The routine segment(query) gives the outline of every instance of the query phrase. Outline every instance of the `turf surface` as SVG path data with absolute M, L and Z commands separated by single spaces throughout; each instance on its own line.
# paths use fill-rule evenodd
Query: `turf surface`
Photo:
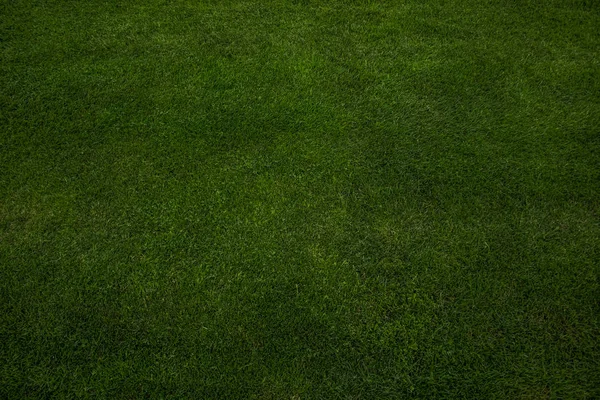
M 104 1 L 0 0 L 0 398 L 165 398 L 274 399 L 495 398 L 600 398 L 600 214 L 600 5 L 595 1 L 458 0 L 348 1 Z

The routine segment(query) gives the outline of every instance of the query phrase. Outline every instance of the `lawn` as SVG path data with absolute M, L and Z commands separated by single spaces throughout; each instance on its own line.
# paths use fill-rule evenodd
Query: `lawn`
M 411 398 L 600 399 L 600 4 L 594 0 L 320 0 L 0 0 L 0 398 L 231 399 L 378 399 Z

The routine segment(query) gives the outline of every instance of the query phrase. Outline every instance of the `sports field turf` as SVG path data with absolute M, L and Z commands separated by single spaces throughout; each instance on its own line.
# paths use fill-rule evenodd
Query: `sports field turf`
M 306 0 L 204 1 L 0 0 L 0 398 L 373 399 L 409 398 L 600 399 L 600 3 L 594 0 L 410 0 L 366 1 Z

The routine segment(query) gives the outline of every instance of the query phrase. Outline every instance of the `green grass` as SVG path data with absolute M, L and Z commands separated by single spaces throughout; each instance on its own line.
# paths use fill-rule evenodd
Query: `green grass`
M 135 1 L 0 0 L 0 398 L 74 398 L 357 399 L 422 398 L 591 399 L 600 397 L 600 6 L 596 1 L 459 0 L 335 1 L 300 0 L 228 1 L 157 0 Z

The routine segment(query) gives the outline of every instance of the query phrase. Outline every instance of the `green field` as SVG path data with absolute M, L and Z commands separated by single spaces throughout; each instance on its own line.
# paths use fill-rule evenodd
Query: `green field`
M 223 399 L 382 399 L 410 398 L 525 399 L 600 399 L 600 2 L 593 0 L 345 0 L 126 0 L 0 0 L 0 398 Z

